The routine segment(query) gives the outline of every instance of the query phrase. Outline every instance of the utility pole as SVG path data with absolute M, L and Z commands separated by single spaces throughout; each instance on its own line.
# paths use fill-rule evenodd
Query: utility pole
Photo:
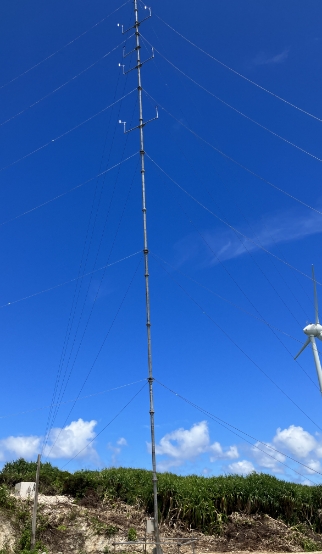
M 35 489 L 34 504 L 33 510 L 32 525 L 31 549 L 32 551 L 35 549 L 36 535 L 36 520 L 37 516 L 38 498 L 39 477 L 40 469 L 40 464 L 41 456 L 42 455 L 38 454 L 37 462 L 36 481 Z
M 135 47 L 131 52 L 127 53 L 123 49 L 123 58 L 136 51 L 137 65 L 126 72 L 123 65 L 119 64 L 123 69 L 123 73 L 126 74 L 133 70 L 137 70 L 138 85 L 139 125 L 127 131 L 125 122 L 120 121 L 124 126 L 124 132 L 127 133 L 139 128 L 140 138 L 141 180 L 142 192 L 143 232 L 144 275 L 145 279 L 146 309 L 147 348 L 148 370 L 148 379 L 149 389 L 151 442 L 152 454 L 152 473 L 154 504 L 154 531 L 156 546 L 156 554 L 162 554 L 160 542 L 158 518 L 157 478 L 156 467 L 154 408 L 153 389 L 152 351 L 151 338 L 150 300 L 149 285 L 149 257 L 147 227 L 146 192 L 145 173 L 144 127 L 148 123 L 158 118 L 158 111 L 156 107 L 156 117 L 145 122 L 143 118 L 143 109 L 142 88 L 141 71 L 142 65 L 154 57 L 154 53 L 152 48 L 152 56 L 143 62 L 141 60 L 140 49 L 141 51 L 139 28 L 142 22 L 151 17 L 151 8 L 144 7 L 149 10 L 149 15 L 139 22 L 138 4 L 138 0 L 134 0 L 134 16 L 135 22 L 133 26 L 124 31 L 122 25 L 122 33 L 124 34 L 134 28 L 135 30 Z

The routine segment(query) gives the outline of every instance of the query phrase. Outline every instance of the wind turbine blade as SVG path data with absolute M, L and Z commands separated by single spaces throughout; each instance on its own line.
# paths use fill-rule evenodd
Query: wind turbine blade
M 296 360 L 306 347 L 309 345 L 310 341 L 310 337 L 309 337 L 303 346 L 298 353 L 294 358 L 294 360 Z
M 318 352 L 316 345 L 315 340 L 313 336 L 309 337 L 312 347 L 313 354 L 316 367 L 317 375 L 318 376 L 320 391 L 322 395 L 322 370 Z
M 318 301 L 316 283 L 314 270 L 314 266 L 312 264 L 312 277 L 314 289 L 314 295 L 315 313 L 315 323 L 318 324 L 319 324 L 318 305 Z

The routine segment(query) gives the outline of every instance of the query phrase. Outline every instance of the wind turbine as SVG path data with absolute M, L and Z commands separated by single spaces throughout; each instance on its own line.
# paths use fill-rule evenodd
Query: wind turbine
M 318 302 L 316 284 L 315 276 L 314 271 L 314 267 L 312 264 L 312 277 L 314 289 L 315 318 L 315 323 L 308 324 L 302 331 L 308 336 L 307 340 L 294 359 L 297 359 L 298 357 L 310 343 L 311 343 L 319 384 L 321 393 L 322 395 L 322 370 L 318 352 L 316 344 L 315 339 L 318 339 L 322 341 L 322 326 L 319 321 L 318 308 Z

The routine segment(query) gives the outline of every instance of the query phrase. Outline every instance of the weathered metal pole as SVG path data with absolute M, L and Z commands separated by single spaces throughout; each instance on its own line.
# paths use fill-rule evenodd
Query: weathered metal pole
M 146 195 L 145 172 L 144 128 L 142 93 L 141 66 L 142 66 L 140 54 L 140 41 L 138 5 L 138 1 L 134 0 L 135 26 L 135 32 L 137 60 L 138 88 L 139 118 L 140 144 L 141 172 L 142 196 L 143 230 L 143 237 L 144 249 L 143 247 L 144 258 L 146 305 L 147 348 L 148 362 L 148 377 L 149 389 L 150 411 L 151 442 L 152 454 L 152 474 L 154 502 L 154 528 L 157 552 L 158 554 L 161 550 L 160 545 L 158 518 L 157 478 L 156 469 L 155 436 L 154 411 L 153 388 L 152 354 L 151 339 L 150 299 L 149 286 L 149 267 L 148 260 L 149 256 L 147 230 Z
M 31 548 L 31 550 L 35 550 L 36 534 L 36 522 L 37 516 L 38 498 L 39 476 L 40 470 L 40 466 L 41 456 L 39 453 L 37 460 L 36 482 L 35 490 L 34 503 L 33 509 L 32 524 Z

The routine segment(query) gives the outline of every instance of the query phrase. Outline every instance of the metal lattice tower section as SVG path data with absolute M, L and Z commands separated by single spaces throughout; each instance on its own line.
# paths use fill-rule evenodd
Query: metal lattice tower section
M 161 553 L 158 518 L 158 502 L 155 442 L 154 404 L 153 393 L 153 375 L 152 356 L 151 333 L 150 304 L 149 279 L 149 257 L 147 227 L 146 192 L 145 169 L 144 130 L 146 124 L 158 118 L 158 112 L 156 109 L 156 117 L 145 122 L 143 118 L 143 107 L 142 88 L 141 71 L 142 65 L 153 58 L 154 54 L 153 50 L 150 58 L 142 62 L 140 51 L 141 49 L 139 28 L 142 22 L 151 17 L 151 9 L 147 8 L 149 11 L 149 15 L 141 21 L 139 21 L 138 4 L 138 0 L 134 0 L 134 14 L 135 22 L 133 26 L 126 30 L 122 29 L 123 34 L 134 28 L 135 30 L 135 47 L 131 52 L 127 53 L 123 49 L 123 59 L 132 53 L 136 51 L 137 61 L 136 66 L 125 72 L 124 65 L 119 64 L 123 69 L 123 73 L 126 74 L 137 69 L 138 85 L 139 125 L 129 130 L 126 130 L 126 122 L 119 121 L 124 124 L 124 132 L 127 133 L 139 128 L 140 141 L 141 176 L 142 194 L 143 234 L 144 271 L 146 300 L 146 317 L 147 339 L 148 375 L 150 412 L 151 443 L 152 451 L 152 473 L 154 504 L 154 518 L 155 538 L 157 554 Z

